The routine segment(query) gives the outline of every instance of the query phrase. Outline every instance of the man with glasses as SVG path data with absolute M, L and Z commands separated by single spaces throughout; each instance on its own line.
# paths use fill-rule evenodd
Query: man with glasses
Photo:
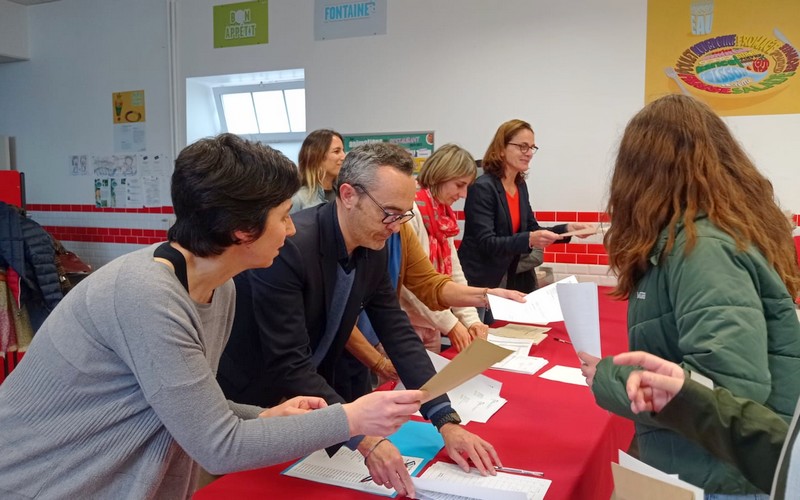
M 387 271 L 388 263 L 387 240 L 411 218 L 416 184 L 412 177 L 413 161 L 407 151 L 396 145 L 378 143 L 358 147 L 347 155 L 334 188 L 338 193 L 335 201 L 296 213 L 293 218 L 297 233 L 288 239 L 270 268 L 249 271 L 236 277 L 237 293 L 236 317 L 230 339 L 220 362 L 218 379 L 227 397 L 237 402 L 273 401 L 299 394 L 321 396 L 330 404 L 344 400 L 334 389 L 335 369 L 361 309 L 366 311 L 383 346 L 406 387 L 418 388 L 435 373 L 424 347 L 399 304 Z M 422 404 L 421 412 L 439 428 L 451 458 L 468 470 L 470 460 L 483 474 L 493 474 L 499 459 L 491 445 L 457 424 L 461 421 L 445 395 Z M 373 480 L 403 494 L 411 489 L 410 476 L 396 447 L 380 437 L 369 436 L 347 443 L 363 454 Z M 424 288 L 440 310 L 453 305 L 484 305 L 488 290 L 455 284 L 449 277 L 434 273 Z

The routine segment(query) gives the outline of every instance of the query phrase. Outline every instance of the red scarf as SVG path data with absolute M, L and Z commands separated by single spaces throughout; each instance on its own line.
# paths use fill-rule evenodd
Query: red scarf
M 429 237 L 429 249 L 430 259 L 437 272 L 448 275 L 452 275 L 451 249 L 447 238 L 455 236 L 460 232 L 454 212 L 450 206 L 437 202 L 428 189 L 422 189 L 416 192 L 415 200 L 422 216 L 422 220 Z

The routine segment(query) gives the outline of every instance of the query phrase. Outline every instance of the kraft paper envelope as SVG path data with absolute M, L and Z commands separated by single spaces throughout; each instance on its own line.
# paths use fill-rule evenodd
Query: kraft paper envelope
M 638 473 L 612 462 L 611 464 L 615 488 L 611 498 L 615 500 L 639 500 L 643 499 L 654 500 L 694 500 L 695 496 L 693 492 L 687 489 Z
M 427 392 L 423 403 L 442 395 L 477 375 L 514 352 L 510 350 L 497 346 L 481 338 L 475 338 L 472 343 L 441 370 L 425 383 L 420 389 Z
M 513 324 L 508 324 L 498 328 L 489 328 L 489 333 L 502 337 L 511 338 L 530 340 L 533 340 L 534 345 L 538 345 L 543 339 L 547 338 L 546 332 L 551 329 L 547 327 L 540 327 L 531 325 Z
M 595 225 L 587 228 L 571 231 L 564 233 L 559 234 L 562 238 L 565 237 L 572 236 L 593 235 L 598 232 L 599 226 Z

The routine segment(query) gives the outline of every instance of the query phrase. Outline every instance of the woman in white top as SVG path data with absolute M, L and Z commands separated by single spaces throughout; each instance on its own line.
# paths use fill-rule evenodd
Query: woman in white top
M 452 206 L 455 201 L 466 197 L 467 189 L 475 180 L 477 175 L 476 162 L 468 151 L 454 144 L 446 144 L 438 149 L 422 166 L 418 179 L 420 187 L 416 196 L 414 210 L 415 216 L 409 223 L 414 229 L 437 272 L 451 276 L 455 282 L 467 285 L 454 244 L 454 237 L 460 232 Z M 475 337 L 486 337 L 488 328 L 480 319 L 474 307 L 456 307 L 442 311 L 431 311 L 410 292 L 403 287 L 400 294 L 401 306 L 407 312 L 412 324 L 428 350 L 435 352 L 441 351 L 441 335 L 448 336 L 452 345 L 459 351 L 469 345 Z

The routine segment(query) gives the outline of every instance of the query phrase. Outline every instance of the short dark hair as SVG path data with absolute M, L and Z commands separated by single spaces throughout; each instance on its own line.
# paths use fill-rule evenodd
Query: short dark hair
M 338 176 L 334 184 L 334 188 L 338 196 L 339 185 L 346 183 L 352 185 L 360 185 L 367 189 L 372 189 L 377 168 L 383 166 L 389 166 L 409 176 L 413 174 L 414 162 L 409 151 L 395 144 L 377 142 L 363 145 L 355 148 L 348 153 L 343 162 Z
M 264 231 L 268 212 L 288 199 L 301 187 L 296 166 L 280 152 L 260 143 L 245 140 L 233 134 L 225 133 L 215 137 L 202 139 L 184 148 L 177 157 L 172 177 L 171 192 L 176 221 L 168 232 L 168 239 L 179 244 L 197 256 L 204 257 L 221 254 L 227 247 L 241 242 L 233 233 L 242 230 L 250 235 L 251 240 L 259 238 Z

